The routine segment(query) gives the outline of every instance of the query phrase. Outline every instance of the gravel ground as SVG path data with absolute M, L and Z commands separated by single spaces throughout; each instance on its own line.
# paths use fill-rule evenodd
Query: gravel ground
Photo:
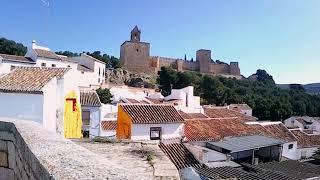
M 150 179 L 150 175 L 141 174 L 139 169 L 133 169 L 129 168 L 126 162 L 107 158 L 108 156 L 104 156 L 81 146 L 77 145 L 73 142 L 46 130 L 39 124 L 34 122 L 28 121 L 5 119 L 0 119 L 2 121 L 13 122 L 18 130 L 33 153 L 43 165 L 52 175 L 56 179 L 130 179 Z M 149 172 L 150 168 L 146 164 L 138 168 L 140 168 L 146 172 Z M 107 154 L 118 154 L 115 156 L 122 157 L 115 148 L 113 152 Z M 132 159 L 129 164 L 135 164 Z
M 117 164 L 121 164 L 129 169 L 131 169 L 139 176 L 143 176 L 149 179 L 153 179 L 154 175 L 163 179 L 178 179 L 179 175 L 175 167 L 171 162 L 160 149 L 157 144 L 151 143 L 143 143 L 139 142 L 133 143 L 134 142 L 128 143 L 123 142 L 115 143 L 97 143 L 91 142 L 87 140 L 74 140 L 75 143 L 86 148 L 91 151 L 99 155 L 100 157 L 111 160 Z M 155 161 L 154 166 L 151 166 L 147 160 L 147 156 L 151 154 L 155 156 Z

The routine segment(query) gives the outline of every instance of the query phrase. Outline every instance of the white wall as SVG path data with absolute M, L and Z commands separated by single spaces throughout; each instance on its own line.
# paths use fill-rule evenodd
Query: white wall
M 209 149 L 208 148 L 195 145 L 190 144 L 188 143 L 184 143 L 185 147 L 193 154 L 196 159 L 202 163 L 214 162 L 219 161 L 225 161 L 227 158 L 226 154 L 221 153 L 213 150 Z
M 290 142 L 283 144 L 282 155 L 283 156 L 289 159 L 296 160 L 300 159 L 299 158 L 299 152 L 297 148 L 297 141 L 293 141 L 295 142 Z M 289 144 L 293 144 L 293 148 L 291 149 L 289 149 Z
M 105 64 L 95 60 L 87 55 L 81 54 L 81 56 L 71 58 L 70 60 L 77 63 L 85 66 L 91 69 L 93 71 L 82 71 L 84 72 L 78 71 L 77 73 L 77 77 L 79 77 L 80 82 L 80 86 L 89 87 L 87 86 L 94 85 L 99 85 L 105 82 L 105 74 L 106 70 L 105 67 L 106 65 Z M 100 74 L 99 72 L 100 69 Z
M 116 136 L 116 130 L 104 130 L 100 129 L 100 136 L 107 137 L 111 137 Z
M 299 151 L 298 155 L 299 159 L 308 158 L 312 157 L 314 153 L 318 148 L 316 147 L 312 147 L 308 148 L 302 148 L 298 149 L 298 153 Z
M 42 124 L 43 114 L 43 95 L 41 94 L 35 94 L 13 93 L 6 93 L 0 92 L 0 117 L 6 117 L 20 119 L 29 120 L 37 122 Z
M 10 73 L 11 71 L 11 66 L 24 67 L 31 67 L 35 65 L 33 64 L 24 63 L 12 62 L 11 62 L 4 61 L 0 62 L 0 74 Z
M 100 107 L 94 107 L 82 106 L 81 109 L 84 110 L 90 111 L 90 129 L 89 127 L 90 138 L 101 135 L 100 134 L 100 123 L 101 119 L 100 115 L 101 115 Z
M 200 113 L 202 112 L 202 108 L 200 105 L 200 97 L 196 96 L 193 95 L 194 91 L 194 87 L 193 86 L 189 86 L 181 89 L 172 89 L 171 93 L 169 96 L 165 97 L 165 100 L 169 100 L 178 99 L 182 101 L 183 102 L 176 107 L 176 108 L 185 112 L 192 113 Z
M 56 124 L 57 116 L 58 102 L 57 85 L 57 78 L 53 78 L 42 88 L 43 92 L 43 126 L 47 129 L 53 132 L 56 132 Z
M 183 128 L 184 124 L 182 123 L 174 123 L 170 124 L 132 124 L 131 139 L 132 140 L 150 140 L 150 128 L 153 127 L 161 127 L 162 129 L 162 139 L 166 139 L 179 138 L 183 135 Z

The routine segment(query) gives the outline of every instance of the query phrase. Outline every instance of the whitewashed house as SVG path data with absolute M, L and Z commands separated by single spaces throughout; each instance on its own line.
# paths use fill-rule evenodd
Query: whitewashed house
M 252 109 L 249 105 L 245 104 L 230 104 L 228 107 L 228 108 L 239 112 L 246 115 L 251 116 L 252 116 Z
M 315 151 L 319 148 L 320 148 L 320 135 L 318 134 L 314 134 L 310 133 L 310 131 L 303 130 L 299 128 L 295 129 L 290 129 L 290 131 L 294 134 L 298 141 L 298 159 L 303 159 L 312 157 Z
M 318 117 L 300 116 L 302 117 L 296 116 L 294 116 L 289 118 L 285 120 L 284 119 L 284 124 L 289 128 L 299 128 L 303 130 L 309 130 L 319 134 L 320 132 L 320 118 Z
M 25 56 L 17 56 L 2 54 L 0 54 L 0 74 L 5 74 L 10 72 L 16 67 L 22 67 L 26 66 L 31 67 L 56 68 L 70 68 L 74 70 L 75 76 L 77 79 L 79 86 L 86 87 L 95 86 L 99 86 L 105 82 L 105 71 L 106 64 L 99 60 L 83 53 L 81 56 L 69 58 L 64 56 L 58 55 L 53 52 L 47 47 L 37 45 L 35 41 L 33 41 L 31 47 L 29 47 Z
M 80 56 L 69 58 L 67 58 L 67 61 L 75 63 L 77 63 L 77 67 L 79 80 L 80 82 L 80 86 L 96 85 L 100 85 L 104 83 L 105 83 L 105 79 L 106 65 L 105 63 L 99 60 L 84 53 L 83 52 Z
M 253 125 L 260 125 L 263 127 L 260 132 L 271 137 L 279 139 L 283 141 L 284 143 L 282 149 L 282 156 L 288 159 L 295 160 L 301 159 L 300 158 L 300 153 L 298 149 L 298 140 L 292 132 L 281 122 L 261 122 L 255 121 L 257 122 L 246 122 L 246 124 Z
M 203 111 L 203 110 L 200 104 L 200 97 L 198 96 L 194 96 L 194 88 L 193 86 L 189 86 L 181 89 L 172 89 L 171 94 L 165 97 L 164 100 L 167 101 L 175 100 L 179 100 L 177 106 L 175 107 L 179 110 L 182 110 L 183 112 L 194 113 L 202 113 Z
M 66 94 L 72 91 L 79 94 L 77 82 L 74 79 L 74 73 L 71 69 L 63 68 L 51 68 L 29 67 L 19 67 L 14 69 L 11 73 L 4 75 L 0 78 L 0 117 L 5 117 L 28 120 L 37 122 L 41 124 L 46 128 L 51 131 L 59 133 L 63 133 L 63 122 L 64 102 Z
M 30 58 L 25 57 L 21 56 L 11 55 L 4 54 L 0 54 L 0 75 L 3 74 L 5 74 L 11 72 L 14 68 L 18 66 L 21 67 L 30 67 L 35 66 L 36 63 Z
M 135 141 L 139 141 L 158 140 L 163 141 L 168 140 L 172 140 L 181 141 L 183 134 L 184 120 L 173 106 L 167 105 L 157 105 L 135 104 L 120 104 L 118 110 L 118 114 L 116 135 L 118 139 L 127 139 Z
M 82 130 L 85 138 L 85 136 L 86 136 L 91 138 L 100 135 L 100 130 L 101 110 L 101 103 L 97 93 L 93 90 L 80 90 L 80 99 L 82 114 Z

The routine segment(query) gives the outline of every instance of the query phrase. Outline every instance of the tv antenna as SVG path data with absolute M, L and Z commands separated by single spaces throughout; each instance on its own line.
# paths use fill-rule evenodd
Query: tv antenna
M 50 0 L 40 0 L 45 8 L 46 8 L 46 15 L 44 15 L 44 34 L 45 38 L 47 38 L 49 34 L 49 22 L 50 6 Z M 39 43 L 46 44 L 42 42 L 41 42 Z

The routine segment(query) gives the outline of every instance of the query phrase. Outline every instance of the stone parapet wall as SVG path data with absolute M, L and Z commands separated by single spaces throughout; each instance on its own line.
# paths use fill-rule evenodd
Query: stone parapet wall
M 0 122 L 0 179 L 36 179 L 40 180 L 45 179 L 54 179 L 50 174 L 42 165 L 30 150 L 25 142 L 21 136 L 18 132 L 13 123 L 5 122 Z
M 52 132 L 50 132 L 45 129 L 39 124 L 35 122 L 0 118 L 0 179 L 30 179 L 42 180 L 47 179 L 148 179 L 135 173 L 135 169 L 128 169 L 124 163 L 120 164 L 108 159 L 102 157 Z

